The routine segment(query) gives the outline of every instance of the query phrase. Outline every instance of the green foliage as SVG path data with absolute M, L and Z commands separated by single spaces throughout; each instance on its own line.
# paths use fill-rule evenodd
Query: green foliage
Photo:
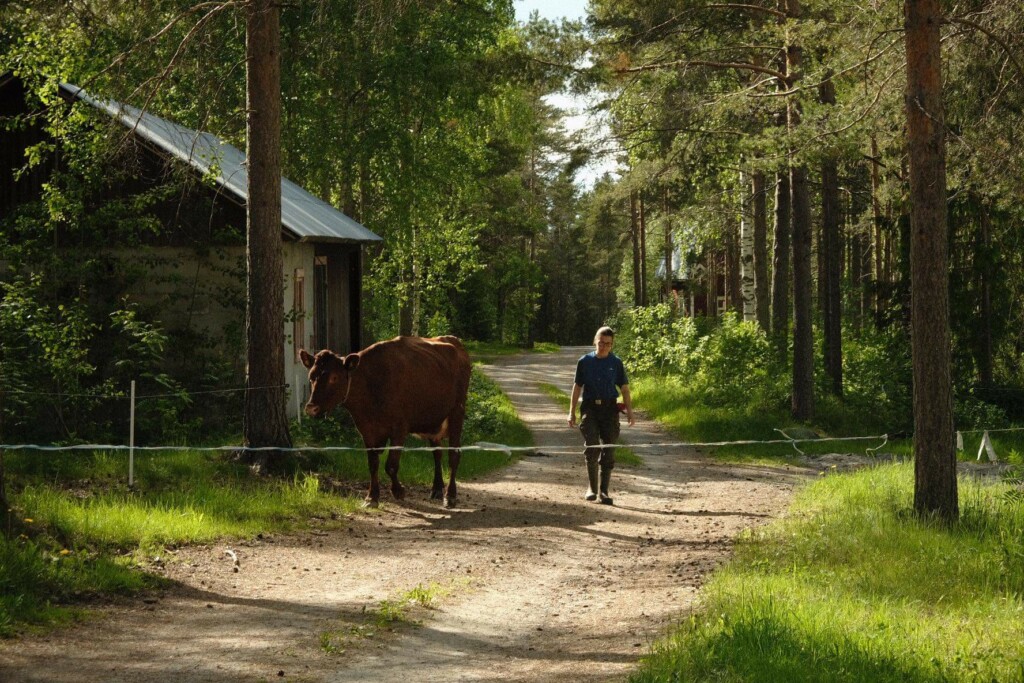
M 519 420 L 511 403 L 495 382 L 474 368 L 470 383 L 469 396 L 467 401 L 468 411 L 465 426 L 464 443 L 469 444 L 478 441 L 496 442 L 514 446 L 532 445 L 532 436 L 523 423 Z
M 903 330 L 895 329 L 876 331 L 866 329 L 858 336 L 847 333 L 844 337 L 843 358 L 844 401 L 855 410 L 888 416 L 891 425 L 888 429 L 910 429 L 912 417 L 912 378 L 909 342 Z
M 826 477 L 800 494 L 791 517 L 745 536 L 733 560 L 705 589 L 703 608 L 666 640 L 658 643 L 632 681 L 696 680 L 819 681 L 824 670 L 833 681 L 935 681 L 1018 680 L 1024 649 L 1018 636 L 1024 575 L 1024 507 L 1008 485 L 960 481 L 962 520 L 951 530 L 914 518 L 907 507 L 912 487 L 912 465 L 870 468 L 851 475 Z
M 619 318 L 622 322 L 617 329 L 616 340 L 618 352 L 628 361 L 631 371 L 639 374 L 654 373 L 670 373 L 688 375 L 695 367 L 695 353 L 701 338 L 698 332 L 696 320 L 692 318 L 677 316 L 669 304 L 664 303 L 653 306 L 633 308 L 620 314 Z
M 783 375 L 783 368 L 777 363 L 767 336 L 754 322 L 739 321 L 735 314 L 729 313 L 722 317 L 721 326 L 702 339 L 692 355 L 700 359 L 693 377 L 692 386 L 707 404 L 713 406 L 744 405 L 776 406 L 788 396 L 787 383 Z
M 767 337 L 754 322 L 740 322 L 734 314 L 728 313 L 715 325 L 702 334 L 695 319 L 676 316 L 668 303 L 650 307 L 633 309 L 622 315 L 617 334 L 618 349 L 632 372 L 638 375 L 648 374 L 671 375 L 680 378 L 694 397 L 710 406 L 742 406 L 775 407 L 787 396 L 786 381 Z

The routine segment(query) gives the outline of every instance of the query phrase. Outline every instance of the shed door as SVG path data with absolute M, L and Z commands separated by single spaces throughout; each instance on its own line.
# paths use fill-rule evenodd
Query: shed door
M 361 292 L 360 251 L 359 246 L 337 245 L 317 245 L 314 266 L 314 331 L 317 347 L 330 349 L 340 354 L 346 354 L 360 349 L 360 318 L 359 301 Z

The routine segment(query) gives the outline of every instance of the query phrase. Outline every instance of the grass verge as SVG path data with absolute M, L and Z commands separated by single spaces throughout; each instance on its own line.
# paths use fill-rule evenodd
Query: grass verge
M 9 636 L 20 628 L 62 623 L 76 614 L 70 603 L 102 595 L 125 594 L 159 585 L 160 578 L 142 572 L 139 559 L 161 547 L 286 531 L 305 525 L 310 518 L 338 516 L 358 508 L 360 501 L 323 491 L 316 474 L 300 474 L 289 480 L 256 478 L 243 466 L 203 451 L 143 452 L 135 457 L 136 487 L 129 491 L 124 481 L 125 453 L 79 451 L 47 454 L 44 463 L 37 454 L 7 454 L 8 471 L 21 486 L 11 501 L 24 533 L 0 544 L 0 636 Z
M 653 649 L 632 681 L 855 682 L 1021 681 L 1024 676 L 1024 644 L 1020 629 L 1024 611 L 1024 499 L 1017 484 L 986 484 L 961 478 L 961 521 L 950 530 L 916 518 L 909 509 L 913 488 L 912 464 L 897 464 L 861 470 L 853 474 L 825 477 L 803 491 L 795 501 L 792 517 L 747 535 L 739 542 L 734 559 L 705 586 L 703 608 Z
M 870 421 L 833 401 L 823 399 L 818 407 L 820 427 L 812 428 L 794 421 L 786 410 L 758 406 L 736 407 L 717 407 L 704 405 L 675 377 L 641 376 L 633 378 L 630 383 L 634 405 L 651 415 L 681 441 L 691 443 L 715 443 L 729 441 L 767 441 L 785 439 L 786 435 L 799 439 L 825 436 L 836 437 L 881 435 L 887 433 L 885 427 Z M 795 460 L 800 454 L 789 443 L 718 446 L 698 449 L 711 457 L 733 462 L 770 463 Z M 796 445 L 807 454 L 865 452 L 882 444 L 883 438 L 841 442 L 822 439 L 818 441 L 802 441 Z M 912 450 L 909 439 L 893 437 L 885 445 L 885 453 L 909 456 Z
M 494 342 L 483 342 L 462 340 L 472 359 L 476 362 L 488 362 L 497 357 L 513 355 L 520 353 L 554 353 L 561 348 L 556 344 L 548 342 L 537 343 L 530 349 Z

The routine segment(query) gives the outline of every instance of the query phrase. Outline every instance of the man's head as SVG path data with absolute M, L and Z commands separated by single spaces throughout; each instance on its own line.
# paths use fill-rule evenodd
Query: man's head
M 611 352 L 614 344 L 614 338 L 615 332 L 611 327 L 603 326 L 595 333 L 594 343 L 597 357 L 604 358 Z

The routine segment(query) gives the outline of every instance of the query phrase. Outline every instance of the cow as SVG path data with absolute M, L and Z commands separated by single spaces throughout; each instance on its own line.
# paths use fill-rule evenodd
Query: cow
M 423 438 L 434 447 L 434 475 L 431 499 L 443 499 L 445 507 L 455 507 L 457 497 L 456 475 L 461 455 L 461 443 L 471 371 L 470 359 L 460 340 L 452 335 L 430 338 L 401 336 L 373 344 L 361 351 L 343 357 L 328 350 L 321 350 L 314 357 L 304 350 L 300 351 L 301 362 L 309 369 L 311 394 L 304 411 L 312 418 L 325 417 L 339 404 L 348 410 L 366 447 L 370 477 L 366 506 L 377 507 L 380 494 L 378 471 L 381 454 L 390 442 L 385 469 L 391 480 L 391 492 L 396 499 L 404 499 L 404 489 L 398 479 L 401 450 L 409 433 Z M 446 438 L 448 443 L 449 480 L 446 488 L 443 481 L 441 441 Z

